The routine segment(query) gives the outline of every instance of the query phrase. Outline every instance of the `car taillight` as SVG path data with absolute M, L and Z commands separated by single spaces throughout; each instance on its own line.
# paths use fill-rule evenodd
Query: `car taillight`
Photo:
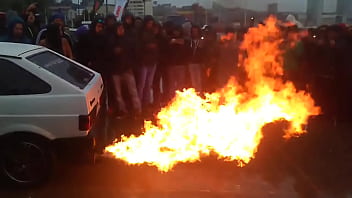
M 91 129 L 96 119 L 97 115 L 97 104 L 93 109 L 89 114 L 90 115 L 80 115 L 79 118 L 79 130 L 82 131 L 87 131 Z
M 79 130 L 82 131 L 86 131 L 90 130 L 92 122 L 91 121 L 91 117 L 88 115 L 80 115 L 79 118 Z

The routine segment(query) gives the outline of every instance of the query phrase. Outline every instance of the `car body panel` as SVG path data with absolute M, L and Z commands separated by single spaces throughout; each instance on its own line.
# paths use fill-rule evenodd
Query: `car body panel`
M 98 115 L 99 109 L 100 97 L 103 91 L 103 82 L 100 74 L 89 69 L 73 61 L 69 60 L 75 64 L 85 68 L 84 69 L 94 73 L 94 76 L 88 84 L 82 89 L 68 82 L 45 69 L 31 62 L 27 57 L 43 52 L 49 51 L 63 58 L 65 57 L 45 48 L 31 45 L 0 43 L 0 58 L 8 60 L 14 63 L 33 74 L 47 83 L 52 87 L 50 93 L 26 95 L 0 95 L 0 136 L 3 135 L 16 132 L 29 132 L 41 135 L 51 140 L 62 138 L 79 137 L 88 135 L 89 131 L 79 131 L 79 115 L 88 115 L 96 108 L 98 111 L 93 111 Z M 9 48 L 9 50 L 3 50 L 4 47 Z M 11 56 L 21 57 L 15 58 Z

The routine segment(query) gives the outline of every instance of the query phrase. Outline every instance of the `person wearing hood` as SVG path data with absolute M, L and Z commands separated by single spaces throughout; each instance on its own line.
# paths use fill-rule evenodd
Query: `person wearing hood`
M 96 71 L 97 71 L 102 74 L 103 78 L 105 79 L 109 72 L 106 67 L 106 51 L 107 39 L 104 32 L 104 27 L 105 25 L 104 20 L 99 18 L 99 19 L 94 20 L 91 25 L 86 40 L 81 40 L 81 42 L 85 42 L 88 46 L 87 52 L 88 66 Z
M 77 40 L 75 47 L 75 60 L 83 65 L 88 66 L 88 65 L 90 58 L 90 47 L 91 41 L 89 40 L 90 34 L 90 30 L 88 25 L 83 25 L 79 27 L 75 33 Z
M 122 18 L 122 26 L 123 24 L 125 34 L 124 35 L 125 39 L 127 39 L 130 44 L 134 46 L 136 46 L 140 38 L 140 36 L 141 35 L 137 34 L 137 30 L 135 26 L 135 20 L 134 16 L 130 13 L 127 12 Z M 138 68 L 133 68 L 134 71 Z M 137 65 L 135 63 L 134 67 Z
M 112 107 L 110 103 L 113 98 L 111 93 L 113 88 L 111 85 L 111 72 L 109 60 L 111 59 L 111 53 L 107 47 L 112 44 L 108 44 L 108 40 L 105 34 L 105 22 L 103 18 L 96 18 L 91 23 L 88 31 L 83 31 L 79 36 L 77 44 L 77 61 L 98 72 L 101 74 L 104 82 L 104 87 L 103 102 L 102 106 L 109 108 Z M 106 96 L 108 99 L 106 100 Z M 108 103 L 104 102 L 108 101 Z
M 34 45 L 37 36 L 39 32 L 40 28 L 40 21 L 38 15 L 38 3 L 36 2 L 31 4 L 30 4 L 24 12 L 23 11 L 22 17 L 25 22 L 27 27 L 26 28 L 25 32 L 27 36 L 31 41 Z
M 140 17 L 136 17 L 134 21 L 134 26 L 138 34 L 139 33 L 140 33 L 141 30 L 142 32 L 144 22 L 142 18 Z M 150 16 L 149 17 L 150 19 Z
M 182 26 L 175 26 L 172 31 L 172 33 L 169 42 L 169 48 L 170 54 L 169 58 L 170 63 L 167 69 L 167 76 L 169 89 L 168 90 L 168 99 L 172 99 L 174 97 L 177 90 L 181 90 L 186 87 L 186 83 L 187 79 L 186 77 L 187 73 L 186 71 L 187 57 L 187 48 L 185 44 L 185 40 L 183 36 L 183 30 Z
M 107 38 L 109 42 L 109 43 L 113 43 L 114 42 L 113 39 L 115 38 L 115 34 L 114 30 L 117 22 L 115 15 L 111 14 L 110 14 L 106 16 L 104 21 L 105 31 L 105 35 Z
M 94 20 L 86 30 L 79 30 L 81 31 L 78 36 L 78 40 L 76 46 L 77 51 L 76 56 L 76 60 L 80 63 L 92 69 L 101 73 L 104 79 L 106 73 L 104 65 L 105 61 L 105 46 L 107 42 L 104 32 L 104 19 L 99 18 Z
M 204 51 L 204 37 L 202 37 L 201 32 L 201 28 L 197 26 L 192 26 L 190 30 L 190 39 L 187 39 L 185 44 L 188 50 L 188 60 L 189 58 L 188 71 L 189 71 L 192 88 L 195 88 L 196 91 L 201 92 L 202 92 L 203 63 Z
M 35 40 L 40 28 L 39 27 L 39 23 L 35 16 L 33 12 L 29 12 L 28 15 L 23 16 L 23 17 L 26 22 L 26 32 L 25 30 L 27 37 L 32 41 L 30 42 L 34 44 Z
M 136 50 L 135 45 L 131 44 L 131 40 L 127 38 L 124 27 L 122 23 L 117 23 L 115 26 L 115 41 L 113 44 L 113 57 L 112 77 L 114 85 L 115 91 L 115 100 L 116 100 L 119 112 L 122 115 L 126 115 L 128 112 L 122 92 L 122 88 L 125 84 L 129 95 L 130 103 L 132 104 L 133 110 L 135 115 L 141 115 L 141 103 L 138 94 L 137 90 L 134 76 L 133 72 L 133 68 L 135 63 L 134 58 L 136 54 Z
M 116 36 L 116 30 L 115 32 L 117 22 L 116 17 L 115 15 L 111 14 L 110 14 L 105 17 L 104 24 L 105 28 L 104 29 L 104 33 L 107 40 L 106 51 L 109 54 L 106 54 L 107 59 L 106 62 L 109 65 L 106 67 L 113 67 L 113 43 L 115 42 Z
M 62 33 L 62 37 L 66 38 L 67 42 L 68 41 L 71 48 L 71 50 L 73 46 L 72 44 L 72 40 L 70 35 L 64 31 L 65 22 L 65 18 L 63 14 L 59 13 L 57 13 L 52 16 L 50 20 L 50 24 L 55 24 L 59 25 L 60 29 L 60 30 Z M 45 39 L 46 35 L 47 28 L 43 28 L 38 34 L 36 39 L 35 44 L 39 44 L 41 40 Z
M 73 59 L 72 50 L 67 40 L 63 37 L 62 36 L 59 25 L 55 24 L 50 24 L 47 28 L 46 38 L 40 41 L 40 45 L 48 48 L 67 57 L 71 59 Z
M 111 31 L 112 34 L 115 28 L 116 22 L 117 24 L 116 16 L 112 14 L 108 14 L 110 15 L 107 15 L 104 22 L 105 24 L 105 29 L 109 31 Z
M 138 85 L 138 93 L 140 98 L 142 102 L 145 106 L 151 105 L 152 101 L 151 100 L 151 91 L 152 87 L 157 64 L 158 61 L 159 49 L 158 41 L 155 34 L 154 29 L 155 22 L 152 16 L 146 16 L 144 20 L 143 29 L 141 35 L 140 41 L 139 52 L 141 64 L 139 68 L 138 67 L 139 72 Z
M 135 19 L 133 15 L 134 14 L 128 13 L 127 13 L 122 17 L 122 21 L 125 31 L 125 33 L 128 37 L 129 35 L 136 36 Z
M 15 16 L 16 17 L 13 17 L 8 26 L 8 35 L 3 38 L 2 41 L 8 42 L 19 43 L 23 43 L 30 44 L 31 42 L 29 38 L 25 35 L 25 24 L 23 20 L 19 17 Z

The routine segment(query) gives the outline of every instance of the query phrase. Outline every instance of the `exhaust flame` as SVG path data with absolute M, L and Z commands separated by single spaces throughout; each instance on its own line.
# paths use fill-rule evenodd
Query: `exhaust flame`
M 279 46 L 283 43 L 282 34 L 276 26 L 277 20 L 269 16 L 265 26 L 261 25 L 256 28 L 251 28 L 247 34 L 241 48 L 246 51 L 248 56 L 244 61 L 245 68 L 248 78 L 244 86 L 239 85 L 233 78 L 227 86 L 215 93 L 207 94 L 202 99 L 192 88 L 178 93 L 170 104 L 159 112 L 157 116 L 157 123 L 153 125 L 152 121 L 145 121 L 144 133 L 138 137 L 133 135 L 129 137 L 123 136 L 120 142 L 116 142 L 104 150 L 116 157 L 125 161 L 129 164 L 146 164 L 157 167 L 161 171 L 166 172 L 171 170 L 177 163 L 199 161 L 202 156 L 207 156 L 211 153 L 216 153 L 220 159 L 228 161 L 237 161 L 239 166 L 244 166 L 254 157 L 262 137 L 262 127 L 269 123 L 280 120 L 287 120 L 291 126 L 285 130 L 285 139 L 304 133 L 302 125 L 306 124 L 309 116 L 320 114 L 320 108 L 314 105 L 314 101 L 307 92 L 297 91 L 292 82 L 283 82 L 282 51 Z

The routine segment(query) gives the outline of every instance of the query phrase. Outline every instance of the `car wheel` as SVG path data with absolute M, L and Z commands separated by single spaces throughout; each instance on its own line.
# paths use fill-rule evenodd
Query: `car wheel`
M 89 145 L 87 150 L 83 150 L 82 153 L 82 159 L 84 163 L 91 165 L 95 165 L 97 161 L 98 155 L 96 151 L 96 140 L 95 138 L 91 138 L 87 140 L 88 144 Z
M 1 157 L 1 171 L 4 176 L 6 180 L 13 184 L 24 186 L 29 186 L 37 184 L 47 179 L 51 172 L 52 168 L 52 155 L 47 142 L 35 138 L 25 137 L 16 137 L 6 142 L 2 150 Z

